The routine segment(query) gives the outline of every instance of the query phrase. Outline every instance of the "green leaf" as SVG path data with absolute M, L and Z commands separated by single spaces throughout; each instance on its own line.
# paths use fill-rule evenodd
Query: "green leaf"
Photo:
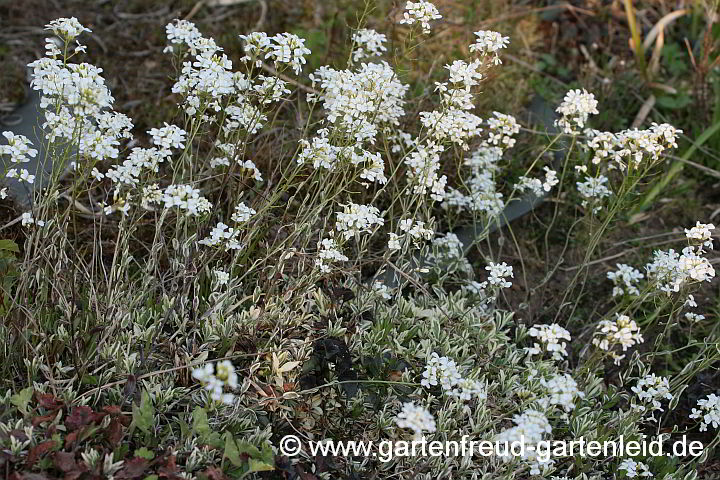
M 26 414 L 28 413 L 28 405 L 32 397 L 34 391 L 32 387 L 29 387 L 22 390 L 18 393 L 10 397 L 10 402 L 19 409 L 21 413 Z
M 135 456 L 138 457 L 148 460 L 152 460 L 155 456 L 154 452 L 153 452 L 145 447 L 142 447 L 135 450 L 134 453 Z
M 233 437 L 230 432 L 226 432 L 225 437 L 225 441 L 224 458 L 228 458 L 233 465 L 240 467 L 244 465 L 244 463 L 240 456 L 240 453 Z
M 7 239 L 4 239 L 0 240 L 0 250 L 8 251 L 16 253 L 19 253 L 19 248 L 17 244 L 12 240 Z
M 205 409 L 201 407 L 196 407 L 192 414 L 192 429 L 195 434 L 202 440 L 206 438 L 210 435 L 211 431 L 208 421 L 207 413 Z
M 133 405 L 132 410 L 132 424 L 148 435 L 153 428 L 154 422 L 154 408 L 150 399 L 149 395 L 145 389 L 142 394 L 140 407 Z
M 261 458 L 261 453 L 259 449 L 251 443 L 244 440 L 240 440 L 242 441 L 237 442 L 237 447 L 240 453 L 244 453 L 253 458 Z
M 274 464 L 269 464 L 262 461 L 254 459 L 255 458 L 250 458 L 248 462 L 249 468 L 249 472 L 254 472 L 269 471 L 274 470 Z
M 144 480 L 158 480 L 158 475 L 152 474 L 153 475 L 149 475 L 145 477 L 144 476 Z

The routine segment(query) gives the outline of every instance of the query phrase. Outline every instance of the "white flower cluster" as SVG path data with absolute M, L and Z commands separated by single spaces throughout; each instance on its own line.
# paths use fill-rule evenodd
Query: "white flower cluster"
M 484 268 L 489 272 L 488 283 L 494 287 L 503 288 L 508 288 L 512 286 L 512 283 L 506 279 L 508 278 L 514 278 L 513 270 L 512 266 L 507 265 L 505 262 L 498 264 L 491 262 Z
M 424 432 L 432 433 L 436 431 L 436 423 L 434 418 L 430 412 L 425 408 L 420 406 L 416 406 L 413 402 L 408 402 L 403 404 L 402 410 L 398 414 L 395 421 L 399 428 L 407 428 L 414 432 L 415 437 L 421 437 Z
M 428 142 L 427 144 L 419 145 L 415 151 L 406 156 L 404 162 L 408 169 L 407 174 L 412 188 L 410 192 L 417 195 L 425 195 L 429 190 L 431 198 L 437 201 L 441 201 L 445 195 L 445 187 L 447 180 L 446 175 L 438 176 L 438 172 L 441 166 L 440 161 L 440 153 L 444 152 L 444 147 L 433 142 Z
M 409 86 L 402 84 L 389 64 L 385 61 L 378 63 L 362 63 L 356 71 L 346 70 L 337 70 L 324 66 L 309 76 L 314 86 L 319 86 L 323 93 L 319 97 L 326 112 L 328 122 L 340 127 L 350 136 L 355 138 L 358 144 L 365 142 L 374 143 L 379 127 L 383 125 L 399 126 L 399 119 L 404 113 L 404 98 Z
M 480 31 L 474 32 L 477 38 L 474 44 L 470 45 L 470 52 L 479 52 L 482 56 L 493 55 L 493 61 L 496 65 L 502 63 L 499 57 L 498 53 L 501 49 L 506 48 L 509 43 L 509 37 L 503 36 L 499 33 L 494 31 Z
M 627 264 L 616 264 L 617 270 L 613 271 L 607 273 L 607 278 L 615 284 L 612 293 L 613 297 L 625 295 L 639 295 L 639 291 L 636 284 L 645 277 L 640 271 Z
M 20 164 L 30 162 L 30 157 L 34 158 L 37 155 L 38 151 L 32 147 L 31 141 L 26 137 L 22 135 L 16 135 L 12 132 L 5 130 L 2 134 L 8 143 L 4 145 L 0 145 L 0 156 L 8 155 L 10 162 Z M 22 168 L 18 170 L 17 168 L 10 168 L 6 173 L 6 178 L 15 178 L 33 185 L 35 177 L 26 169 Z
M 446 208 L 454 207 L 468 210 L 474 213 L 485 213 L 492 216 L 500 214 L 505 206 L 502 193 L 498 192 L 495 180 L 495 173 L 499 168 L 497 164 L 502 157 L 503 151 L 500 147 L 481 147 L 464 160 L 464 165 L 471 168 L 471 177 L 465 181 L 468 190 L 467 194 L 453 188 L 449 189 L 442 206 Z
M 693 408 L 689 418 L 694 419 L 701 419 L 700 431 L 707 431 L 708 426 L 711 426 L 716 429 L 720 426 L 720 397 L 714 394 L 709 394 L 707 398 L 698 400 L 697 404 L 699 408 Z
M 540 197 L 551 190 L 553 186 L 557 185 L 560 181 L 557 177 L 557 172 L 548 167 L 544 167 L 545 175 L 544 180 L 523 176 L 519 177 L 519 181 L 516 187 L 520 192 L 531 191 L 535 197 Z
M 423 240 L 430 240 L 433 238 L 434 234 L 433 230 L 425 227 L 425 222 L 412 219 L 402 219 L 399 224 L 399 230 L 403 232 L 403 235 L 398 235 L 394 233 L 389 233 L 390 239 L 388 243 L 388 248 L 391 250 L 400 250 L 404 239 L 410 239 L 415 246 L 419 246 Z
M 215 287 L 219 287 L 222 286 L 227 285 L 230 279 L 230 275 L 229 273 L 219 269 L 213 270 L 215 282 Z
M 352 54 L 353 61 L 356 62 L 366 57 L 379 56 L 388 49 L 383 45 L 387 42 L 387 38 L 385 34 L 381 34 L 372 29 L 361 29 L 352 34 L 352 40 L 354 43 L 354 48 Z
M 711 281 L 715 276 L 715 270 L 709 260 L 701 255 L 703 251 L 701 246 L 696 250 L 692 247 L 685 247 L 680 254 L 673 249 L 665 251 L 655 251 L 653 261 L 646 265 L 647 277 L 656 284 L 659 290 L 665 292 L 679 292 L 681 287 L 694 282 Z
M 239 250 L 243 246 L 239 243 L 238 238 L 240 234 L 240 231 L 221 222 L 218 222 L 216 226 L 212 228 L 209 236 L 199 241 L 198 243 L 205 246 L 213 247 L 222 246 L 226 251 L 233 250 Z
M 43 227 L 45 224 L 45 222 L 41 220 L 37 220 L 33 217 L 32 212 L 24 212 L 21 216 L 21 226 L 36 225 L 39 227 Z
M 462 401 L 469 400 L 475 397 L 482 399 L 486 398 L 485 388 L 483 384 L 479 381 L 463 377 L 460 373 L 455 361 L 447 357 L 440 357 L 437 353 L 433 352 L 426 366 L 421 383 L 424 387 L 436 386 L 440 385 L 443 391 L 449 396 L 458 398 Z
M 596 213 L 601 210 L 601 206 L 596 204 L 613 194 L 612 192 L 606 185 L 610 179 L 603 175 L 598 175 L 597 177 L 587 176 L 584 182 L 578 182 L 576 183 L 579 194 L 583 197 L 582 206 L 585 208 L 591 205 L 597 205 L 593 207 L 593 213 Z
M 247 206 L 241 201 L 235 208 L 231 218 L 232 222 L 240 223 L 247 222 L 251 217 L 257 213 L 255 210 Z
M 85 27 L 74 17 L 68 18 L 60 18 L 52 21 L 44 28 L 47 30 L 51 30 L 56 35 L 66 42 L 70 42 L 84 32 L 91 32 L 91 30 Z
M 706 247 L 712 250 L 713 249 L 712 232 L 716 227 L 712 224 L 704 224 L 698 221 L 695 226 L 685 230 L 686 237 L 693 243 L 700 243 L 700 248 L 697 252 L 702 253 L 702 247 Z
M 514 426 L 500 433 L 494 438 L 498 443 L 510 445 L 522 442 L 525 446 L 523 459 L 530 463 L 530 475 L 540 475 L 540 467 L 549 464 L 551 460 L 541 463 L 538 457 L 536 446 L 540 442 L 544 440 L 544 435 L 552 433 L 552 427 L 544 414 L 536 410 L 529 409 L 520 415 L 513 416 Z M 503 446 L 500 457 L 505 461 L 510 461 L 515 458 L 511 452 L 510 447 L 506 449 Z M 534 448 L 527 448 L 530 446 Z
M 208 363 L 201 367 L 193 370 L 192 377 L 202 383 L 205 390 L 210 391 L 210 398 L 215 401 L 227 404 L 232 404 L 234 397 L 231 393 L 224 393 L 224 388 L 234 389 L 238 387 L 237 376 L 234 367 L 230 361 L 224 360 L 216 364 Z
M 662 153 L 669 148 L 677 148 L 676 140 L 682 131 L 668 124 L 660 124 L 652 123 L 651 127 L 645 130 L 631 129 L 622 131 L 618 133 L 603 132 L 587 129 L 585 133 L 589 138 L 586 147 L 593 151 L 592 163 L 598 165 L 605 161 L 612 161 L 609 167 L 624 170 L 630 165 L 637 166 L 641 164 L 644 159 L 649 159 L 653 162 L 657 161 Z
M 401 24 L 407 24 L 411 25 L 416 23 L 420 23 L 425 34 L 429 34 L 431 29 L 429 21 L 440 19 L 442 18 L 438 10 L 432 3 L 422 0 L 418 2 L 407 1 L 405 8 L 406 11 L 403 14 L 403 18 L 398 22 Z
M 382 226 L 384 222 L 378 209 L 371 205 L 362 205 L 351 203 L 344 206 L 343 212 L 337 212 L 336 230 L 342 234 L 345 239 L 349 239 L 362 233 L 371 233 L 373 226 Z
M 626 477 L 630 478 L 641 477 L 652 477 L 654 476 L 650 470 L 648 465 L 642 462 L 637 462 L 632 459 L 626 459 L 622 461 L 618 467 L 618 470 L 624 470 Z
M 669 380 L 665 377 L 656 376 L 654 373 L 639 379 L 636 385 L 630 389 L 636 394 L 641 403 L 639 404 L 633 404 L 633 409 L 640 412 L 651 412 L 658 411 L 662 412 L 661 403 L 662 400 L 672 400 L 673 396 L 670 392 Z
M 544 408 L 551 406 L 557 405 L 561 407 L 568 413 L 575 408 L 574 398 L 584 398 L 585 394 L 579 390 L 576 381 L 568 374 L 562 375 L 555 375 L 548 380 L 540 379 L 540 384 L 548 390 L 548 396 L 540 399 L 539 404 Z
M 318 246 L 318 257 L 315 261 L 315 265 L 319 268 L 321 272 L 326 273 L 331 271 L 330 265 L 331 263 L 348 261 L 348 257 L 343 254 L 340 250 L 340 248 L 335 240 L 330 238 L 328 238 L 321 241 Z
M 503 149 L 513 148 L 517 140 L 513 136 L 520 132 L 520 125 L 512 115 L 504 114 L 494 111 L 493 116 L 487 120 L 488 128 L 488 138 L 484 143 L 485 146 L 493 145 L 494 146 L 499 146 Z
M 537 338 L 540 344 L 534 342 L 533 347 L 525 348 L 529 355 L 538 355 L 544 352 L 549 352 L 554 360 L 561 360 L 568 355 L 566 348 L 567 344 L 564 340 L 571 341 L 570 332 L 564 328 L 557 324 L 537 324 L 529 329 L 528 333 L 532 338 Z
M 200 190 L 196 189 L 189 185 L 178 184 L 169 186 L 164 190 L 163 201 L 166 208 L 178 207 L 181 210 L 185 210 L 189 215 L 196 216 L 210 212 L 212 205 L 206 198 L 200 195 Z
M 298 75 L 306 61 L 305 56 L 312 52 L 305 45 L 305 40 L 293 34 L 287 33 L 282 33 L 269 37 L 263 32 L 253 32 L 248 35 L 238 35 L 245 43 L 244 49 L 246 56 L 241 60 L 246 61 L 252 61 L 259 65 L 261 61 L 260 57 L 264 55 L 264 58 L 272 61 L 278 70 L 282 70 L 286 64 Z
M 562 103 L 556 110 L 563 117 L 555 121 L 556 126 L 560 127 L 564 133 L 571 134 L 578 134 L 580 129 L 584 128 L 590 114 L 599 114 L 597 107 L 598 103 L 593 94 L 584 90 L 575 89 L 567 92 Z
M 617 313 L 615 321 L 603 320 L 598 324 L 592 343 L 602 350 L 608 352 L 617 364 L 626 356 L 613 351 L 616 346 L 620 346 L 624 352 L 629 348 L 644 341 L 636 322 L 626 315 Z

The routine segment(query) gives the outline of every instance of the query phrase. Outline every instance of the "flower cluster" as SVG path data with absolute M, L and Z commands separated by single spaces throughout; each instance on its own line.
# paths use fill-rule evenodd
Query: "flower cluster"
M 720 426 L 720 397 L 714 394 L 709 394 L 707 398 L 698 400 L 697 404 L 699 408 L 693 408 L 689 418 L 694 419 L 701 419 L 700 431 L 707 431 L 708 426 L 711 426 L 716 429 Z
M 526 446 L 524 453 L 523 459 L 529 462 L 531 467 L 530 472 L 531 475 L 539 475 L 541 466 L 547 462 L 540 462 L 535 446 L 540 442 L 544 440 L 545 435 L 552 433 L 552 428 L 548 420 L 544 414 L 536 410 L 530 409 L 521 414 L 513 416 L 514 426 L 502 432 L 496 436 L 495 440 L 500 443 L 510 445 L 514 443 L 521 442 Z M 509 449 L 501 453 L 500 457 L 506 462 L 515 458 Z M 526 448 L 531 445 L 534 448 Z
M 715 271 L 709 260 L 701 255 L 702 249 L 696 250 L 692 247 L 685 247 L 680 254 L 673 249 L 665 251 L 655 251 L 653 261 L 646 265 L 647 278 L 654 282 L 659 290 L 665 292 L 679 292 L 682 286 L 695 282 L 710 281 L 715 275 Z
M 243 246 L 239 243 L 238 238 L 240 234 L 240 231 L 221 222 L 218 222 L 216 226 L 212 228 L 209 236 L 199 241 L 198 243 L 205 246 L 213 247 L 222 246 L 226 251 L 231 250 L 239 250 Z
M 326 238 L 321 241 L 318 246 L 318 257 L 315 261 L 315 265 L 319 268 L 321 272 L 326 273 L 330 272 L 330 265 L 331 263 L 348 261 L 348 257 L 342 254 L 336 241 L 330 238 Z
M 577 182 L 577 189 L 583 199 L 581 204 L 585 209 L 590 205 L 594 205 L 592 210 L 594 214 L 598 212 L 603 208 L 598 203 L 604 199 L 612 195 L 612 191 L 606 186 L 609 180 L 605 175 L 599 175 L 596 177 L 586 176 L 584 182 Z
M 600 349 L 609 353 L 617 365 L 625 356 L 613 351 L 616 346 L 620 346 L 622 351 L 626 351 L 631 347 L 644 341 L 639 328 L 634 320 L 631 320 L 627 315 L 617 314 L 615 321 L 605 320 L 600 321 L 597 327 L 592 343 Z
M 653 123 L 650 128 L 645 130 L 631 129 L 622 131 L 618 133 L 603 132 L 587 129 L 585 134 L 590 138 L 587 142 L 587 148 L 593 151 L 592 163 L 597 165 L 607 161 L 612 161 L 609 167 L 624 170 L 641 165 L 644 159 L 650 159 L 651 163 L 656 162 L 664 151 L 670 148 L 677 148 L 676 140 L 682 131 L 668 124 L 659 124 Z
M 422 386 L 428 387 L 440 385 L 443 391 L 449 396 L 458 398 L 462 401 L 471 399 L 475 397 L 482 399 L 486 397 L 484 385 L 479 381 L 463 377 L 460 373 L 455 361 L 447 357 L 440 357 L 437 353 L 433 352 L 426 366 L 421 383 Z
M 639 291 L 636 284 L 645 277 L 640 271 L 627 264 L 616 264 L 617 270 L 613 271 L 607 273 L 607 278 L 613 282 L 614 286 L 612 293 L 613 297 L 625 295 L 638 295 Z
M 200 190 L 196 189 L 189 185 L 170 185 L 164 190 L 163 201 L 166 208 L 178 207 L 181 210 L 186 211 L 189 215 L 196 216 L 210 212 L 212 205 L 206 198 L 200 195 Z
M 209 362 L 203 366 L 192 371 L 192 377 L 202 383 L 205 390 L 210 393 L 210 398 L 215 401 L 227 404 L 232 404 L 234 397 L 231 393 L 224 393 L 224 388 L 234 389 L 238 387 L 237 376 L 234 367 L 230 361 L 225 360 L 214 364 Z
M 641 378 L 637 382 L 630 390 L 636 394 L 640 404 L 633 404 L 633 409 L 640 412 L 651 412 L 658 411 L 662 412 L 661 403 L 662 400 L 672 400 L 673 396 L 670 392 L 669 380 L 665 377 L 656 376 L 654 373 Z
M 441 19 L 442 17 L 436 7 L 432 3 L 422 0 L 417 2 L 408 1 L 405 7 L 405 11 L 402 18 L 399 23 L 413 25 L 411 24 L 420 23 L 425 34 L 430 33 L 431 28 L 429 22 L 433 20 Z
M 552 187 L 558 184 L 559 180 L 557 176 L 557 172 L 548 167 L 544 167 L 545 177 L 543 180 L 535 178 L 529 178 L 525 176 L 519 177 L 519 181 L 516 187 L 520 192 L 528 191 L 532 192 L 536 197 L 541 197 L 552 189 Z
M 515 145 L 516 141 L 514 137 L 520 130 L 520 125 L 512 115 L 503 114 L 499 112 L 493 112 L 493 116 L 487 120 L 488 128 L 488 138 L 484 143 L 485 146 L 493 145 L 505 149 L 511 148 Z
M 566 348 L 567 344 L 564 340 L 571 341 L 570 332 L 557 324 L 552 324 L 548 325 L 542 324 L 536 324 L 528 330 L 528 334 L 533 338 L 537 338 L 540 344 L 534 342 L 533 346 L 525 349 L 530 355 L 538 355 L 543 353 L 543 351 L 549 352 L 554 360 L 561 360 L 568 355 Z
M 561 128 L 563 132 L 570 134 L 579 134 L 579 129 L 583 129 L 590 115 L 599 113 L 597 107 L 598 103 L 593 94 L 588 92 L 584 89 L 582 90 L 577 89 L 568 91 L 559 107 L 555 110 L 563 116 L 555 122 L 557 126 Z
M 436 431 L 436 425 L 435 420 L 431 413 L 425 407 L 417 406 L 412 402 L 408 402 L 403 404 L 402 410 L 398 414 L 395 421 L 399 428 L 407 428 L 414 432 L 415 437 L 421 437 L 424 432 L 432 433 Z
M 384 222 L 378 209 L 371 205 L 362 205 L 351 203 L 344 206 L 343 212 L 337 212 L 336 230 L 341 233 L 346 240 L 365 232 L 369 234 L 374 226 L 382 226 Z
M 480 31 L 474 32 L 477 38 L 475 43 L 470 46 L 470 52 L 478 52 L 482 55 L 493 55 L 493 61 L 496 65 L 501 63 L 498 53 L 501 49 L 506 48 L 509 43 L 509 37 L 503 36 L 499 33 L 494 31 Z
M 704 224 L 698 221 L 695 226 L 685 230 L 686 237 L 693 243 L 699 243 L 700 247 L 697 253 L 702 253 L 702 246 L 712 250 L 713 249 L 712 232 L 716 227 L 712 224 Z
M 498 264 L 491 262 L 485 268 L 489 273 L 488 280 L 487 280 L 490 285 L 498 288 L 508 288 L 512 286 L 512 283 L 506 279 L 514 277 L 512 265 L 511 267 L 504 262 Z
M 562 375 L 555 375 L 548 380 L 540 379 L 540 383 L 548 392 L 548 396 L 544 397 L 539 400 L 539 404 L 544 408 L 555 405 L 562 407 L 567 413 L 575 408 L 574 398 L 582 398 L 586 395 L 579 390 L 576 381 L 568 374 Z
M 281 33 L 269 38 L 265 32 L 253 32 L 247 35 L 238 35 L 245 43 L 244 49 L 246 56 L 241 60 L 254 62 L 259 66 L 262 61 L 261 56 L 265 59 L 273 61 L 275 67 L 280 70 L 286 65 L 294 71 L 296 75 L 300 73 L 302 67 L 306 62 L 305 57 L 311 53 L 309 49 L 305 47 L 305 40 L 293 34 L 287 33 Z
M 642 462 L 637 462 L 632 459 L 624 459 L 618 467 L 618 470 L 624 470 L 626 477 L 630 478 L 641 477 L 652 477 L 654 476 L 650 470 L 648 465 Z
M 433 230 L 425 227 L 425 222 L 419 220 L 409 219 L 402 219 L 399 224 L 399 230 L 403 232 L 403 235 L 398 235 L 394 233 L 389 233 L 390 239 L 388 243 L 388 248 L 391 250 L 400 250 L 402 247 L 402 243 L 403 239 L 408 238 L 417 246 L 424 240 L 431 240 L 434 234 Z
M 387 38 L 385 34 L 381 34 L 372 29 L 361 29 L 352 34 L 352 40 L 354 43 L 354 48 L 352 53 L 354 63 L 366 57 L 379 56 L 388 49 L 383 45 L 387 42 Z

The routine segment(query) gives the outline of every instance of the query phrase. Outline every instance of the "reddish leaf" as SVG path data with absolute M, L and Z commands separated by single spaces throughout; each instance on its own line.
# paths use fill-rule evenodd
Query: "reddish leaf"
M 71 452 L 57 451 L 54 456 L 54 463 L 57 468 L 63 472 L 66 473 L 79 470 L 78 465 L 75 460 L 75 454 Z
M 52 395 L 38 392 L 35 392 L 36 401 L 37 401 L 39 405 L 48 410 L 56 410 L 64 406 L 64 402 L 58 399 Z
M 55 445 L 55 440 L 49 440 L 38 444 L 30 450 L 28 456 L 26 460 L 26 465 L 31 468 L 39 458 L 49 452 Z
M 139 457 L 135 457 L 125 462 L 123 467 L 114 477 L 119 480 L 124 479 L 134 479 L 140 477 L 147 469 L 149 465 L 148 461 Z
M 106 433 L 106 437 L 111 446 L 114 448 L 118 446 L 124 435 L 123 426 L 119 419 L 113 419 L 109 424 L 105 432 Z
M 222 469 L 215 467 L 208 467 L 207 469 L 200 473 L 200 475 L 204 475 L 208 480 L 226 480 L 228 477 L 223 473 Z
M 78 431 L 74 431 L 70 433 L 65 437 L 65 443 L 64 445 L 66 449 L 73 445 L 77 440 L 78 435 L 80 432 Z
M 179 479 L 183 478 L 178 473 L 176 462 L 176 458 L 173 454 L 167 457 L 166 464 L 157 470 L 159 477 L 163 478 L 174 479 Z
M 95 419 L 95 415 L 92 409 L 86 406 L 79 406 L 73 408 L 70 415 L 66 418 L 65 422 L 65 426 L 70 430 L 76 430 L 90 423 Z
M 56 415 L 56 412 L 52 412 L 48 414 L 43 416 L 38 416 L 31 418 L 31 422 L 34 427 L 36 427 L 42 423 L 47 422 L 53 421 Z
M 103 407 L 103 411 L 113 416 L 117 416 L 122 414 L 121 408 L 118 406 L 114 405 L 111 405 Z

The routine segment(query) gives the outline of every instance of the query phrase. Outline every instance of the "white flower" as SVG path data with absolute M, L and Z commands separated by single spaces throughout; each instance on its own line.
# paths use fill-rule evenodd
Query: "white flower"
M 10 161 L 14 163 L 26 163 L 30 161 L 30 157 L 36 157 L 38 150 L 31 148 L 32 142 L 26 137 L 22 135 L 15 135 L 13 132 L 5 131 L 1 133 L 7 140 L 7 145 L 0 145 L 0 155 L 6 155 L 10 156 Z
M 609 180 L 607 176 L 599 175 L 595 177 L 586 176 L 584 182 L 577 182 L 578 191 L 584 199 L 581 206 L 586 207 L 592 203 L 598 202 L 612 194 L 611 190 L 606 185 Z M 593 208 L 593 213 L 595 213 L 601 209 L 600 205 Z
M 210 236 L 199 241 L 199 244 L 212 247 L 221 246 L 227 251 L 232 250 L 238 250 L 242 248 L 242 245 L 238 242 L 239 231 L 221 222 L 220 222 L 210 231 Z
M 709 425 L 716 429 L 720 426 L 720 397 L 714 394 L 709 394 L 707 398 L 698 400 L 698 409 L 693 408 L 689 418 L 694 419 L 701 419 L 700 431 L 706 431 Z
M 575 408 L 574 401 L 575 397 L 584 398 L 584 393 L 578 390 L 576 381 L 568 374 L 553 376 L 550 380 L 540 379 L 540 384 L 548 390 L 549 396 L 543 398 L 539 400 L 540 405 L 547 409 L 548 406 L 557 405 L 563 407 L 566 412 L 569 412 Z
M 386 285 L 380 281 L 375 281 L 372 286 L 373 291 L 379 296 L 385 300 L 390 300 L 392 297 L 392 290 Z
M 355 44 L 355 47 L 353 51 L 353 61 L 356 62 L 366 57 L 373 56 L 379 56 L 388 49 L 383 44 L 387 42 L 387 38 L 385 34 L 381 34 L 372 29 L 361 29 L 352 34 L 352 40 Z
M 650 472 L 649 468 L 646 464 L 641 462 L 637 462 L 632 459 L 624 459 L 618 467 L 618 470 L 625 470 L 627 478 L 634 478 L 638 476 L 645 477 L 653 477 L 654 475 Z M 640 469 L 640 472 L 637 470 Z
M 440 357 L 437 353 L 433 352 L 423 373 L 423 379 L 420 384 L 427 387 L 440 385 L 444 390 L 450 390 L 458 384 L 462 378 L 458 370 L 457 365 L 453 360 L 447 357 Z
M 661 407 L 661 401 L 666 400 L 672 400 L 673 396 L 670 392 L 669 378 L 657 376 L 653 373 L 638 380 L 637 384 L 630 389 L 636 394 L 641 403 L 638 405 L 633 405 L 633 409 L 641 412 L 645 412 L 664 411 Z M 649 417 L 654 420 L 653 416 Z
M 224 388 L 233 389 L 238 387 L 237 375 L 235 371 L 234 367 L 230 361 L 224 360 L 216 364 L 208 363 L 201 367 L 197 368 L 192 371 L 192 377 L 199 381 L 210 394 L 210 398 L 215 401 L 227 404 L 232 404 L 234 397 L 231 393 L 223 393 Z
M 231 220 L 237 223 L 247 222 L 251 217 L 257 213 L 255 210 L 247 206 L 241 201 L 235 208 L 235 210 L 231 217 Z
M 615 285 L 612 293 L 613 297 L 627 294 L 632 295 L 639 295 L 639 291 L 636 285 L 645 276 L 640 271 L 627 264 L 616 264 L 617 271 L 607 273 L 607 278 L 611 280 Z
M 485 270 L 489 271 L 489 276 L 488 280 L 489 284 L 501 288 L 509 288 L 513 284 L 506 279 L 509 278 L 514 278 L 512 266 L 508 266 L 505 262 L 498 264 L 490 262 L 485 268 Z
M 571 341 L 571 337 L 569 331 L 557 324 L 552 324 L 548 325 L 542 324 L 537 324 L 529 329 L 528 334 L 532 337 L 536 338 L 540 341 L 542 345 L 535 343 L 533 347 L 524 349 L 531 355 L 542 353 L 542 349 L 551 353 L 553 360 L 560 360 L 568 355 L 566 348 L 567 344 L 564 340 Z
M 426 409 L 420 406 L 416 406 L 413 402 L 408 402 L 403 404 L 403 408 L 398 414 L 395 421 L 399 428 L 406 428 L 412 430 L 416 437 L 420 437 L 425 432 L 432 433 L 436 431 L 436 425 L 435 420 L 430 412 Z
M 4 199 L 7 198 L 7 188 L 1 188 L 0 191 L 0 199 Z
M 645 266 L 648 278 L 656 283 L 658 290 L 665 292 L 679 292 L 681 287 L 689 283 L 705 281 L 710 281 L 715 275 L 715 270 L 708 260 L 700 255 L 691 247 L 686 247 L 681 254 L 672 249 L 654 252 L 654 260 Z
M 362 233 L 370 233 L 373 226 L 382 226 L 384 222 L 378 209 L 371 205 L 362 205 L 351 203 L 344 206 L 343 212 L 337 212 L 336 230 L 342 234 L 346 240 Z
M 576 130 L 584 128 L 590 114 L 599 114 L 597 107 L 598 103 L 593 94 L 588 92 L 584 89 L 582 90 L 577 89 L 568 91 L 563 101 L 556 111 L 562 115 L 562 119 L 556 120 L 556 125 L 562 128 L 565 133 L 572 134 L 580 133 Z
M 480 31 L 474 32 L 477 37 L 476 42 L 470 46 L 470 52 L 479 52 L 482 56 L 493 54 L 493 61 L 496 65 L 501 63 L 498 54 L 499 50 L 506 48 L 509 43 L 509 37 L 503 36 L 499 33 L 494 31 Z
M 177 207 L 181 210 L 186 210 L 191 216 L 197 216 L 210 211 L 212 204 L 205 198 L 200 195 L 200 191 L 188 185 L 171 185 L 166 188 L 163 196 L 163 200 L 165 204 L 165 208 Z
M 403 18 L 398 23 L 411 25 L 417 22 L 421 24 L 424 33 L 430 33 L 430 21 L 443 18 L 442 17 L 437 9 L 432 3 L 423 0 L 416 2 L 408 1 L 405 8 L 406 10 L 403 15 Z
M 186 132 L 182 129 L 176 126 L 165 123 L 163 128 L 153 128 L 148 131 L 148 134 L 152 136 L 153 144 L 159 148 L 161 152 L 169 151 L 172 148 L 180 149 L 185 147 Z
M 60 18 L 52 21 L 46 25 L 46 30 L 51 30 L 56 35 L 66 41 L 69 42 L 73 40 L 84 32 L 91 32 L 91 30 L 85 27 L 74 17 L 68 18 Z
M 636 323 L 626 315 L 617 313 L 615 321 L 603 320 L 598 325 L 591 343 L 604 351 L 608 351 L 617 365 L 620 361 L 625 356 L 612 351 L 616 346 L 620 346 L 623 352 L 637 344 L 643 343 L 644 340 Z
M 230 274 L 222 270 L 217 269 L 213 271 L 217 285 L 220 286 L 227 285 L 230 279 Z
M 293 34 L 287 33 L 280 33 L 270 38 L 271 42 L 268 46 L 268 50 L 264 58 L 272 60 L 275 64 L 276 68 L 283 64 L 287 64 L 292 68 L 296 75 L 300 73 L 302 67 L 306 62 L 305 56 L 312 52 L 304 46 L 305 40 Z
M 340 248 L 334 239 L 330 238 L 325 238 L 318 245 L 318 258 L 314 261 L 322 273 L 327 273 L 331 271 L 330 264 L 332 263 L 348 261 L 348 257 L 341 253 Z
M 546 435 L 552 433 L 552 428 L 544 414 L 536 410 L 528 409 L 523 414 L 513 416 L 514 426 L 502 432 L 495 437 L 495 441 L 503 444 L 507 443 L 509 445 L 516 443 L 523 442 L 526 446 L 523 459 L 529 463 L 531 468 L 530 473 L 532 475 L 540 474 L 540 466 L 550 464 L 552 460 L 542 464 L 538 458 L 536 446 Z M 511 448 L 503 449 L 505 454 L 500 457 L 506 462 L 511 461 L 514 457 L 511 453 Z M 534 448 L 526 448 L 530 446 Z
M 702 245 L 711 249 L 713 248 L 712 237 L 712 232 L 715 228 L 714 224 L 703 224 L 698 221 L 695 226 L 689 229 L 685 229 L 685 233 L 687 238 L 691 240 L 698 240 Z

